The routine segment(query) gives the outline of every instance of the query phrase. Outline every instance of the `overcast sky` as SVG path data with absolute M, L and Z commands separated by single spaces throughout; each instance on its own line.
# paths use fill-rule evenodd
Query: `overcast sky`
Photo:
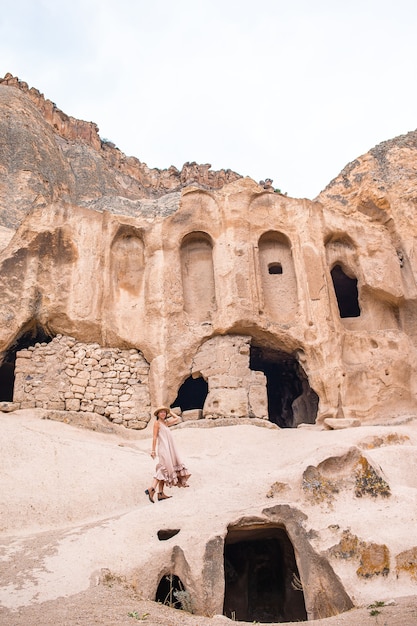
M 166 168 L 173 164 L 180 169 L 186 160 L 212 164 L 213 169 L 229 168 L 258 181 L 268 176 L 274 180 L 274 186 L 294 197 L 314 198 L 345 165 L 380 142 L 417 128 L 417 0 L 70 0 L 2 0 L 0 18 L 0 75 L 10 72 L 41 91 L 68 115 L 97 123 L 101 137 L 113 141 L 126 155 L 135 156 L 150 167 Z

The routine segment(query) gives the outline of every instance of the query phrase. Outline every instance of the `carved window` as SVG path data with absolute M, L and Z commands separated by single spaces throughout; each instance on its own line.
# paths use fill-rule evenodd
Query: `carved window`
M 275 263 L 270 263 L 268 266 L 268 273 L 274 275 L 278 275 L 283 273 L 283 271 L 281 263 L 277 262 L 273 262 Z
M 336 264 L 331 271 L 331 275 L 339 309 L 340 318 L 359 317 L 361 312 L 360 310 L 358 296 L 357 278 L 353 276 L 349 276 L 343 269 L 341 265 Z

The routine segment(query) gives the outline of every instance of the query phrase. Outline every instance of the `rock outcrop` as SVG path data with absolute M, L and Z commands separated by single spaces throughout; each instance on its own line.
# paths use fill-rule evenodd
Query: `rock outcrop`
M 152 169 L 134 157 L 127 157 L 112 142 L 100 139 L 98 125 L 68 116 L 36 89 L 7 73 L 0 83 L 0 226 L 15 229 L 31 210 L 59 201 L 126 214 L 135 214 L 141 211 L 142 204 L 140 200 L 156 199 L 169 193 L 178 192 L 191 183 L 207 189 L 217 189 L 228 183 L 238 179 L 240 175 L 230 170 L 212 171 L 210 164 L 185 163 L 181 170 L 173 166 L 166 170 Z M 156 204 L 148 201 L 144 203 L 145 208 Z

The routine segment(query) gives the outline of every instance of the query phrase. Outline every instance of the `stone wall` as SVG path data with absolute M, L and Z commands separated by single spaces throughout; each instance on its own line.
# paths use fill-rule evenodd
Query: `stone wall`
M 96 413 L 104 416 L 113 422 L 129 428 L 143 429 L 150 421 L 149 365 L 140 352 L 134 349 L 126 350 L 102 347 L 95 343 L 81 343 L 71 337 L 59 335 L 47 343 L 38 343 L 16 353 L 14 400 L 21 408 L 42 408 L 46 410 Z M 183 419 L 256 418 L 268 420 L 268 405 L 265 375 L 259 371 L 253 371 L 249 368 L 250 338 L 242 336 L 213 337 L 204 343 L 196 353 L 192 366 L 192 377 L 202 376 L 208 383 L 209 390 L 203 409 L 184 411 Z
M 242 336 L 219 336 L 211 339 L 204 343 L 197 353 L 193 361 L 192 372 L 193 378 L 201 374 L 208 383 L 208 394 L 203 407 L 203 417 L 209 419 L 254 417 L 262 419 L 268 419 L 268 402 L 265 375 L 259 371 L 254 371 L 249 368 L 250 338 Z
M 139 350 L 131 349 L 105 348 L 96 343 L 82 343 L 69 336 L 57 335 L 51 342 L 38 344 L 16 353 L 14 400 L 19 403 L 21 408 L 40 408 L 67 411 L 92 412 L 102 415 L 117 424 L 136 429 L 145 428 L 150 419 L 150 400 L 148 383 L 149 365 Z

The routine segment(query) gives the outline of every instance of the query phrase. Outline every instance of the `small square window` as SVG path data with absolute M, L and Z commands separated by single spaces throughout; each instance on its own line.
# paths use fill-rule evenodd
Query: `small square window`
M 268 273 L 271 274 L 282 274 L 283 272 L 281 263 L 277 262 L 273 262 L 275 263 L 270 263 L 268 266 Z

